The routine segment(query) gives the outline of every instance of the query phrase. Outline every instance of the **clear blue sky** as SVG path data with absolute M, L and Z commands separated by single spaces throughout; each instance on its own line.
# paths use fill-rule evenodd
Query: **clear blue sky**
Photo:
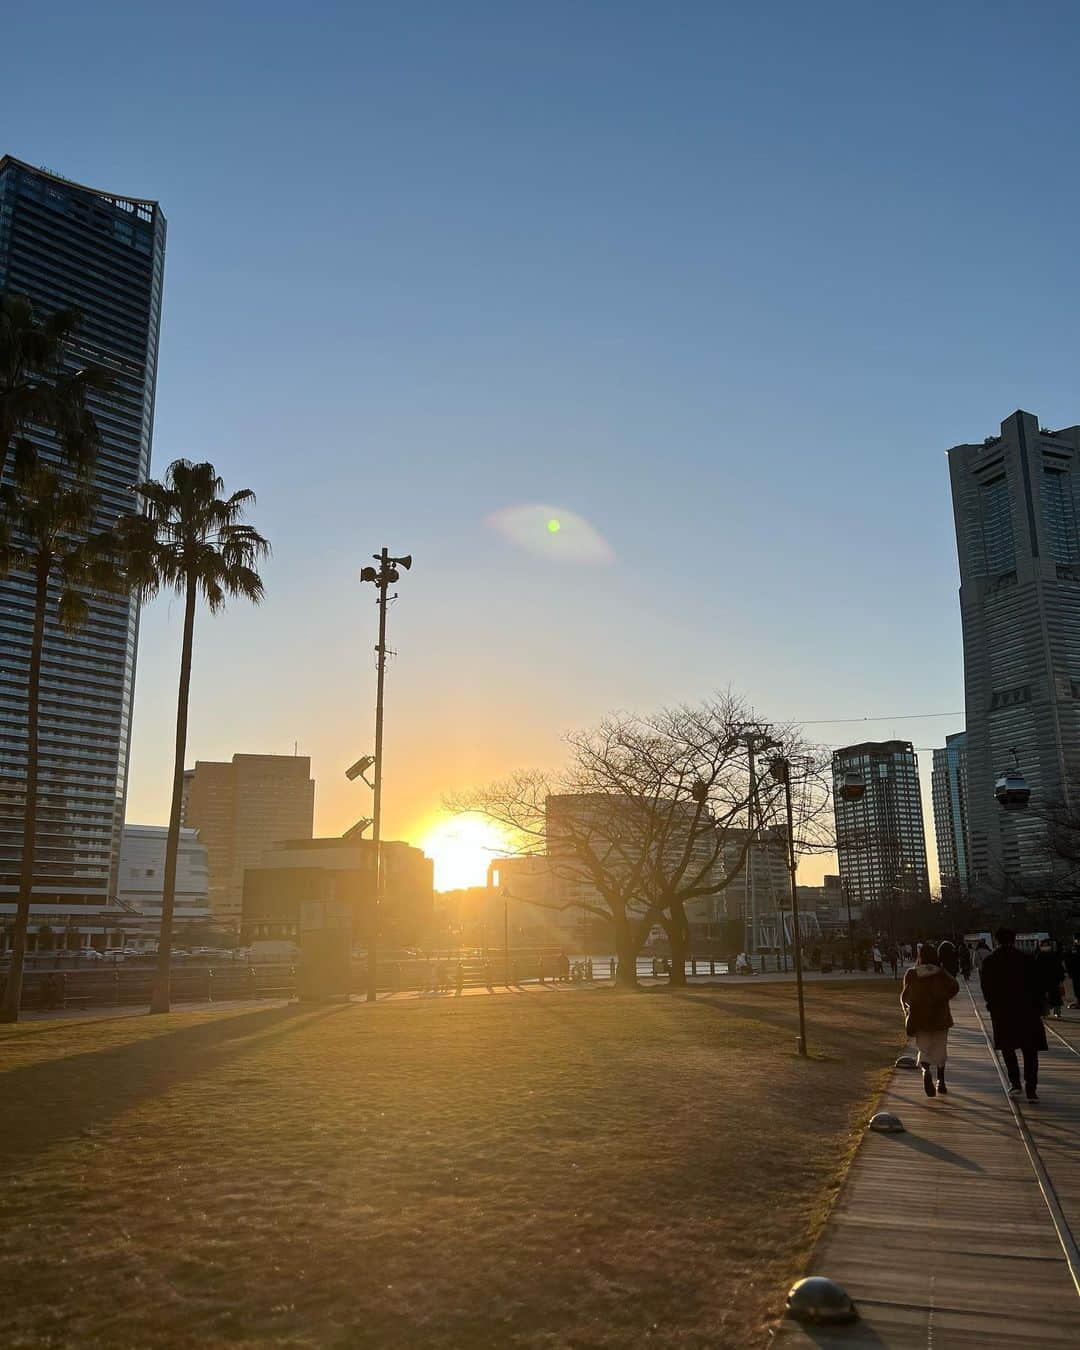
M 370 740 L 374 608 L 355 583 L 357 570 L 382 543 L 417 556 L 394 614 L 387 785 L 390 828 L 413 834 L 445 790 L 519 765 L 556 762 L 559 732 L 617 706 L 644 709 L 732 684 L 778 719 L 960 709 L 962 661 L 945 447 L 988 435 L 1019 405 L 1056 427 L 1080 420 L 1075 336 L 1078 120 L 1072 108 L 1080 25 L 1071 4 L 987 5 L 503 3 L 282 4 L 23 6 L 4 15 L 3 143 L 7 151 L 98 187 L 161 199 L 170 224 L 154 467 L 180 454 L 213 459 L 230 484 L 259 491 L 257 518 L 276 546 L 265 607 L 200 623 L 190 757 L 293 748 L 314 755 L 321 829 L 338 830 L 366 807 L 339 772 Z M 145 617 L 140 658 L 131 803 L 134 818 L 166 817 L 178 608 L 158 601 Z M 612 563 L 564 563 L 520 550 L 484 522 L 500 508 L 545 502 L 586 519 L 610 544 Z M 824 740 L 902 733 L 927 746 L 961 724 L 946 720 L 819 729 Z

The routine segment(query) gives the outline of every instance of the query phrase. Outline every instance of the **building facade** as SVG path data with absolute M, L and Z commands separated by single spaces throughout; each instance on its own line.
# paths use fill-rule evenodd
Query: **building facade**
M 932 796 L 940 880 L 943 894 L 967 894 L 969 886 L 967 800 L 967 770 L 966 733 L 957 733 L 947 737 L 945 747 L 933 750 Z
M 960 605 L 963 625 L 970 874 L 975 890 L 1000 896 L 1037 891 L 1049 881 L 1049 860 L 1045 842 L 1045 812 L 1059 804 L 1077 806 L 1080 755 L 1080 426 L 1053 432 L 1041 428 L 1037 416 L 1018 410 L 1001 424 L 1000 434 L 977 445 L 960 445 L 948 450 L 960 575 Z M 1016 763 L 1031 789 L 1030 810 L 1003 813 L 993 797 L 997 777 Z
M 196 830 L 208 853 L 209 901 L 215 924 L 234 930 L 241 922 L 245 869 L 260 865 L 265 852 L 282 841 L 312 839 L 315 785 L 310 776 L 310 758 L 301 756 L 235 754 L 230 762 L 197 761 L 184 791 L 182 824 Z
M 363 911 L 373 900 L 375 881 L 375 843 L 370 839 L 337 837 L 284 840 L 264 852 L 259 865 L 244 871 L 241 942 L 299 942 L 302 905 L 317 902 L 339 902 L 352 913 L 354 936 L 363 940 Z M 389 947 L 415 945 L 428 939 L 434 908 L 434 863 L 419 849 L 399 841 L 384 841 L 381 846 L 383 873 L 383 898 L 380 908 L 381 939 Z
M 125 825 L 123 830 L 117 898 L 139 929 L 154 932 L 160 923 L 168 829 L 164 826 Z M 181 829 L 178 852 L 174 901 L 174 923 L 181 928 L 184 924 L 209 921 L 207 850 L 194 829 Z
M 843 898 L 861 911 L 864 905 L 890 905 L 925 898 L 929 893 L 927 857 L 917 758 L 910 741 L 866 742 L 839 749 L 833 755 L 834 782 L 841 784 L 847 775 L 858 774 L 865 789 L 860 797 L 846 800 L 839 790 L 833 792 L 837 848 Z
M 101 497 L 97 526 L 106 526 L 137 507 L 130 486 L 149 475 L 166 230 L 158 203 L 87 188 L 7 156 L 0 158 L 0 291 L 28 296 L 40 317 L 73 305 L 83 312 L 83 324 L 64 364 L 73 370 L 93 363 L 111 374 L 114 387 L 89 399 L 102 437 L 92 484 Z M 125 803 L 139 608 L 133 598 L 91 601 L 89 621 L 76 635 L 62 633 L 51 616 L 46 625 L 41 698 L 39 804 L 32 914 L 37 919 L 68 923 L 115 898 Z M 28 576 L 9 575 L 0 585 L 0 913 L 14 909 L 23 831 L 26 764 L 26 702 L 34 592 Z M 46 431 L 28 433 L 46 459 L 57 462 L 56 448 Z

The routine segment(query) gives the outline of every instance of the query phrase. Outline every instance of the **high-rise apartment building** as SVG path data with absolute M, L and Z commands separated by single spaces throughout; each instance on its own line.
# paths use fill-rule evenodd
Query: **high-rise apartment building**
M 1001 895 L 1036 889 L 1048 879 L 1045 810 L 1080 798 L 1080 535 L 1080 426 L 1048 432 L 1033 414 L 1017 411 L 1002 423 L 1000 433 L 977 445 L 960 445 L 948 450 L 959 563 L 964 652 L 968 793 L 969 868 L 974 887 Z M 1032 791 L 1029 811 L 1003 812 L 993 797 L 996 778 L 1016 762 Z
M 844 899 L 853 905 L 904 903 L 928 895 L 927 858 L 917 759 L 912 744 L 904 741 L 865 742 L 836 750 L 832 760 L 834 779 L 840 785 L 848 774 L 858 774 L 864 789 L 861 796 L 847 799 L 839 790 L 833 793 L 838 857 Z
M 166 225 L 158 203 L 87 188 L 4 155 L 0 160 L 0 291 L 28 296 L 40 317 L 76 305 L 85 319 L 66 360 L 71 370 L 91 364 L 103 367 L 114 377 L 111 391 L 89 398 L 102 438 L 93 484 L 100 495 L 99 525 L 105 526 L 137 506 L 130 485 L 149 475 Z M 32 924 L 63 919 L 75 922 L 115 896 L 125 801 L 138 619 L 137 603 L 131 598 L 92 601 L 88 623 L 77 635 L 62 634 L 51 615 L 46 626 L 41 701 L 39 802 Z M 15 905 L 23 831 L 26 763 L 26 701 L 33 614 L 33 585 L 26 576 L 8 575 L 0 589 L 0 912 Z M 56 446 L 46 431 L 28 433 L 46 459 L 56 459 Z
M 231 762 L 197 761 L 185 791 L 182 824 L 196 829 L 208 853 L 209 899 L 215 922 L 232 928 L 240 925 L 245 869 L 260 866 L 264 853 L 282 841 L 312 839 L 315 783 L 310 778 L 310 758 L 297 756 L 235 754 Z
M 967 770 L 966 733 L 957 733 L 946 738 L 946 746 L 933 750 L 932 796 L 940 880 L 943 893 L 967 892 L 969 885 L 967 801 Z

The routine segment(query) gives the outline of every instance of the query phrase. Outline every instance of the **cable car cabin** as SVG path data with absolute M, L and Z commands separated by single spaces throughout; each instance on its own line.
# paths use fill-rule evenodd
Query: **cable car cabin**
M 995 786 L 995 797 L 1001 807 L 1006 810 L 1024 810 L 1029 802 L 1031 791 L 1026 781 L 1019 772 L 1011 771 L 1000 775 Z
M 839 795 L 844 801 L 852 801 L 862 797 L 865 791 L 865 782 L 861 773 L 851 769 L 838 778 L 836 787 Z

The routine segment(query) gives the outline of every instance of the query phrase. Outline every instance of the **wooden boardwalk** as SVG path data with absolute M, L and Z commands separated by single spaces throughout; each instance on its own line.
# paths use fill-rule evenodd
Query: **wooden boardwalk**
M 842 1284 L 857 1303 L 861 1320 L 846 1327 L 805 1328 L 787 1319 L 776 1337 L 785 1350 L 798 1346 L 921 1347 L 930 1350 L 1062 1347 L 1080 1345 L 1080 1273 L 1071 1234 L 1080 1234 L 1080 1024 L 1048 1025 L 1074 1044 L 1068 1045 L 1048 1034 L 1051 1050 L 1041 1058 L 1039 1104 L 1012 1106 L 980 1023 L 986 1012 L 963 988 L 953 1004 L 956 1026 L 950 1035 L 949 1096 L 927 1099 L 919 1072 L 897 1070 L 880 1106 L 899 1115 L 907 1130 L 903 1135 L 866 1134 L 808 1273 L 826 1275 Z

